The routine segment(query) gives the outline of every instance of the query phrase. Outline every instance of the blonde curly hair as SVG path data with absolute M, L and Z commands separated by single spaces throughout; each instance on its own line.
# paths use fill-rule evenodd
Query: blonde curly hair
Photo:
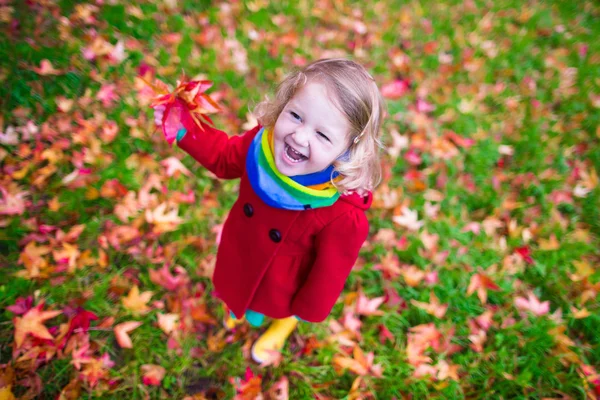
M 261 125 L 272 129 L 285 106 L 304 85 L 315 81 L 325 85 L 332 96 L 332 100 L 346 118 L 352 128 L 348 134 L 349 157 L 341 157 L 333 163 L 334 169 L 342 175 L 342 179 L 333 183 L 340 192 L 372 190 L 381 182 L 381 167 L 379 159 L 379 151 L 382 147 L 380 136 L 381 126 L 385 109 L 385 104 L 375 81 L 362 65 L 350 60 L 338 58 L 334 59 L 321 59 L 288 74 L 278 86 L 273 101 L 267 98 L 256 106 L 253 112 Z

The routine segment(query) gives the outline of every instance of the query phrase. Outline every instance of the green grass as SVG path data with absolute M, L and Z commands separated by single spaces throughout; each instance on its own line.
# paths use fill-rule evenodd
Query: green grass
M 289 398 L 352 398 L 529 399 L 556 398 L 562 393 L 576 399 L 592 398 L 593 385 L 582 380 L 581 366 L 600 366 L 600 307 L 593 290 L 583 301 L 584 282 L 571 280 L 578 262 L 586 260 L 593 271 L 587 279 L 588 287 L 599 283 L 600 185 L 583 197 L 556 195 L 573 192 L 585 173 L 600 172 L 600 112 L 591 99 L 600 94 L 599 4 L 592 2 L 473 2 L 402 2 L 389 0 L 367 5 L 362 2 L 241 2 L 218 6 L 206 1 L 161 2 L 93 2 L 64 0 L 43 5 L 13 1 L 0 36 L 0 123 L 5 134 L 9 125 L 20 130 L 30 121 L 41 131 L 27 140 L 19 133 L 19 145 L 0 144 L 0 186 L 13 194 L 15 185 L 29 192 L 23 215 L 0 215 L 0 364 L 12 365 L 16 372 L 11 391 L 21 397 L 28 390 L 20 381 L 37 374 L 43 385 L 39 398 L 56 398 L 72 380 L 81 380 L 81 398 L 180 398 L 197 393 L 209 398 L 234 398 L 235 388 L 230 378 L 243 378 L 247 368 L 262 375 L 261 388 L 265 393 L 284 376 L 289 380 Z M 214 225 L 221 224 L 237 196 L 238 182 L 219 181 L 176 148 L 169 148 L 153 127 L 151 111 L 138 96 L 135 79 L 141 66 L 152 66 L 161 80 L 174 85 L 183 70 L 189 78 L 201 74 L 215 83 L 210 92 L 222 91 L 226 112 L 215 117 L 218 126 L 232 133 L 241 132 L 248 110 L 274 88 L 298 56 L 311 60 L 320 57 L 333 50 L 367 65 L 380 86 L 398 77 L 411 81 L 411 91 L 400 99 L 387 101 L 389 115 L 384 126 L 384 141 L 392 146 L 389 130 L 395 129 L 419 147 L 424 185 L 443 194 L 437 216 L 426 216 L 430 191 L 413 191 L 405 175 L 412 168 L 402 153 L 396 160 L 385 154 L 383 164 L 392 173 L 379 189 L 400 190 L 401 199 L 426 222 L 420 232 L 409 231 L 391 221 L 395 210 L 375 207 L 369 211 L 370 243 L 360 252 L 364 267 L 352 273 L 329 319 L 342 323 L 344 313 L 354 308 L 342 301 L 359 290 L 371 299 L 395 290 L 407 305 L 382 305 L 383 316 L 363 316 L 358 346 L 384 368 L 382 377 L 365 376 L 352 394 L 356 373 L 334 369 L 334 356 L 351 354 L 351 348 L 327 340 L 333 334 L 328 324 L 301 324 L 287 343 L 280 366 L 260 368 L 245 355 L 262 330 L 245 325 L 235 334 L 221 332 L 222 305 L 215 297 L 210 279 L 198 272 L 216 253 Z M 45 309 L 69 311 L 79 306 L 98 315 L 89 333 L 93 358 L 108 353 L 115 365 L 95 389 L 81 379 L 67 350 L 32 368 L 13 358 L 15 314 L 5 309 L 27 295 L 46 303 Z M 70 273 L 54 271 L 44 278 L 18 277 L 26 269 L 19 260 L 29 236 L 46 224 L 66 232 L 79 223 L 86 228 L 72 243 L 80 251 L 90 250 L 93 262 Z M 167 191 L 152 189 L 147 193 L 152 209 L 178 192 L 194 192 L 196 203 L 178 205 L 183 222 L 175 231 L 155 234 L 144 218 L 144 206 L 124 221 L 117 216 L 125 195 L 109 196 L 101 191 L 114 178 L 137 199 L 154 174 Z M 459 380 L 417 377 L 406 352 L 411 327 L 431 323 L 441 332 L 456 329 L 450 342 L 462 348 L 452 354 L 425 349 L 433 366 L 442 360 L 458 367 Z M 180 331 L 179 349 L 168 349 L 167 336 L 157 325 L 158 313 L 181 312 L 179 301 L 196 296 L 218 323 L 214 325 L 195 322 Z M 437 273 L 438 283 L 409 286 L 402 276 L 388 279 L 372 267 L 383 262 L 389 251 L 402 263 Z M 149 270 L 161 268 L 166 262 L 185 268 L 191 283 L 177 295 L 150 281 Z M 150 313 L 136 317 L 120 302 L 134 284 L 153 293 Z M 94 329 L 109 316 L 117 323 L 139 319 L 144 324 L 130 333 L 135 348 L 121 349 L 111 328 Z M 109 47 L 123 41 L 126 51 L 122 62 L 111 62 L 104 55 L 90 61 L 83 56 L 97 34 Z M 550 313 L 562 311 L 562 318 L 519 312 L 513 303 L 530 291 L 550 305 Z M 487 305 L 466 291 L 475 272 L 485 272 L 500 288 L 488 293 Z M 488 310 L 494 313 L 481 353 L 470 347 L 474 320 Z M 476 142 L 447 159 L 437 146 L 448 130 Z M 167 177 L 158 162 L 174 155 L 192 172 L 192 177 Z M 142 384 L 141 365 L 158 364 L 167 370 L 159 388 Z M 419 96 L 436 107 L 427 123 L 429 130 L 420 127 L 411 110 Z M 429 303 L 431 292 L 449 309 L 440 319 L 411 304 L 411 300 Z M 384 228 L 407 240 L 406 248 L 388 248 L 374 238 Z M 119 99 L 107 108 L 95 97 L 104 84 L 116 84 Z M 136 226 L 140 236 L 115 246 L 114 227 Z M 73 188 L 62 181 L 78 167 L 90 168 L 89 178 Z M 246 74 L 225 44 L 225 38 L 246 51 Z M 534 263 L 513 265 L 514 249 L 529 246 Z M 102 139 L 102 126 L 109 120 L 117 123 L 120 132 L 110 144 Z M 46 58 L 61 74 L 44 76 L 34 72 Z M 422 232 L 439 235 L 436 249 L 427 251 Z M 231 335 L 224 347 L 211 350 L 214 335 Z M 353 18 L 365 23 L 369 35 L 361 36 L 353 30 Z M 70 111 L 60 112 L 57 102 L 61 97 L 75 101 Z M 308 354 L 300 352 L 310 337 L 322 345 Z M 46 322 L 48 328 L 70 322 L 63 314 Z M 55 231 L 41 244 L 61 248 Z M 557 328 L 575 345 L 561 349 Z M 52 163 L 57 171 L 43 180 L 39 172 Z M 500 221 L 494 234 L 485 234 L 484 223 Z M 380 341 L 381 326 L 391 331 L 394 340 Z M 552 234 L 558 239 L 558 249 L 543 248 Z M 481 223 L 481 233 L 464 231 L 470 223 Z M 499 145 L 512 146 L 512 156 L 500 154 Z M 570 88 L 566 68 L 577 68 Z M 132 165 L 132 157 L 146 157 L 143 166 Z M 585 308 L 591 315 L 576 319 L 574 312 Z M 50 267 L 58 266 L 51 253 L 45 256 Z M 435 259 L 440 252 L 449 252 L 443 263 Z M 170 33 L 181 34 L 180 40 L 166 40 Z M 51 210 L 52 199 L 61 203 L 58 211 Z M 395 58 L 400 50 L 405 57 L 404 65 Z M 453 56 L 446 65 L 441 54 Z M 472 101 L 472 111 L 461 108 Z M 0 368 L 0 383 L 7 370 Z

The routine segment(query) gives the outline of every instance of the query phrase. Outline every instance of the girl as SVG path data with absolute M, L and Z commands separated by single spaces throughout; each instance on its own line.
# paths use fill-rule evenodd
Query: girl
M 169 118 L 176 118 L 180 127 L 177 137 L 177 145 L 221 179 L 241 178 L 239 196 L 224 225 L 213 278 L 216 292 L 232 312 L 226 325 L 231 328 L 245 316 L 251 325 L 259 326 L 265 315 L 275 320 L 252 347 L 252 358 L 260 363 L 269 358 L 269 351 L 280 350 L 299 320 L 319 323 L 327 317 L 341 292 L 369 230 L 365 212 L 373 202 L 371 192 L 380 181 L 379 140 L 384 104 L 374 80 L 364 68 L 355 62 L 343 59 L 323 59 L 287 76 L 277 89 L 275 99 L 258 104 L 255 113 L 260 124 L 242 135 L 230 137 L 222 131 L 203 125 L 201 130 L 185 112 L 163 114 L 164 106 L 155 108 L 156 123 L 162 124 Z

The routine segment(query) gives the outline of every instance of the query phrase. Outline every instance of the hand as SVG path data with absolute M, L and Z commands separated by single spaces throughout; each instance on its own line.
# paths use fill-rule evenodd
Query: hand
M 171 144 L 175 141 L 180 141 L 185 135 L 187 131 L 181 121 L 182 110 L 180 106 L 171 106 L 165 120 L 165 110 L 168 108 L 164 105 L 161 105 L 154 107 L 154 121 L 156 126 L 162 128 L 163 134 L 168 143 Z
M 154 119 L 155 125 L 160 126 L 162 126 L 163 116 L 164 116 L 164 112 L 166 108 L 163 104 L 158 106 L 154 107 Z

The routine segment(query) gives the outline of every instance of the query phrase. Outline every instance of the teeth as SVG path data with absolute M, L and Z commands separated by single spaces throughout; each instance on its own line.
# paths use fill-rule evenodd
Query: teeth
M 298 163 L 303 161 L 308 158 L 302 154 L 298 152 L 290 146 L 286 144 L 285 145 L 284 153 L 286 158 L 293 163 Z M 294 159 L 290 157 L 287 153 L 287 149 L 290 149 L 293 153 L 302 157 L 301 159 L 297 160 Z

